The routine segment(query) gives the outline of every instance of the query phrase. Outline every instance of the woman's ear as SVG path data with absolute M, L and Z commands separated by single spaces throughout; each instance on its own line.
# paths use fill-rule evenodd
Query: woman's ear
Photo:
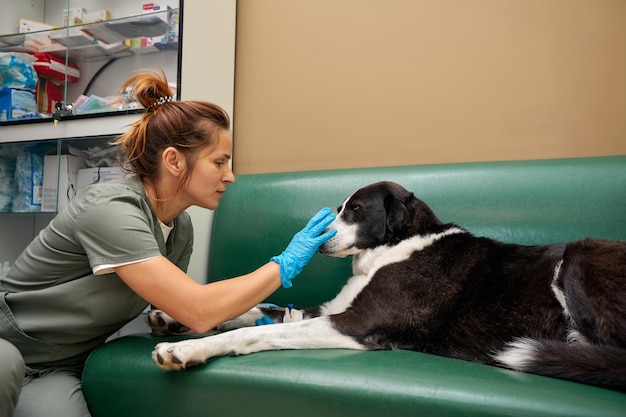
M 186 168 L 186 160 L 183 154 L 179 151 L 173 147 L 167 147 L 162 153 L 162 159 L 163 169 L 169 173 L 174 176 L 180 176 L 185 172 Z

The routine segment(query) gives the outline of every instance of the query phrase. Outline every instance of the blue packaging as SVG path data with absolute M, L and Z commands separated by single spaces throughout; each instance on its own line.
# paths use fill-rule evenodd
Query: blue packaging
M 16 185 L 15 192 L 12 203 L 12 212 L 41 212 L 43 180 L 44 151 L 36 145 L 27 145 L 17 157 L 15 167 L 15 172 L 14 177 Z
M 0 88 L 12 88 L 26 90 L 35 91 L 38 78 L 33 65 L 35 58 L 29 54 L 24 53 L 8 52 L 9 53 L 0 52 Z
M 35 117 L 39 117 L 38 109 L 35 94 L 29 91 L 11 88 L 2 88 L 0 91 L 0 121 L 14 120 L 17 119 Z

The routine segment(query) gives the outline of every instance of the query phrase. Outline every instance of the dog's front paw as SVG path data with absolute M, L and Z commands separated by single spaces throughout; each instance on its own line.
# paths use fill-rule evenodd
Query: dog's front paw
M 157 309 L 154 309 L 149 311 L 146 317 L 146 323 L 151 328 L 152 334 L 159 336 L 175 334 L 184 334 L 189 332 L 189 329 L 162 311 Z
M 157 344 L 152 353 L 153 360 L 164 370 L 179 370 L 199 365 L 205 362 L 206 358 L 203 357 L 202 352 L 196 345 L 195 340 L 186 340 L 179 342 L 171 343 L 165 342 Z

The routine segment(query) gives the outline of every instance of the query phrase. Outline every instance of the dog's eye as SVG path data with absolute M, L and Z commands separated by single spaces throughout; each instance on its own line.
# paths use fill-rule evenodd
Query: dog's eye
M 354 204 L 349 207 L 351 211 L 355 211 L 355 212 L 359 210 L 361 206 Z

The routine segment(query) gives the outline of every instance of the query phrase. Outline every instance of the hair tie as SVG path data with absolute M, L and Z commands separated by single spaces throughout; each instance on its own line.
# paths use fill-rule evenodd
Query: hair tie
M 148 108 L 152 108 L 172 101 L 174 97 L 170 96 L 160 96 L 152 105 L 148 106 Z

